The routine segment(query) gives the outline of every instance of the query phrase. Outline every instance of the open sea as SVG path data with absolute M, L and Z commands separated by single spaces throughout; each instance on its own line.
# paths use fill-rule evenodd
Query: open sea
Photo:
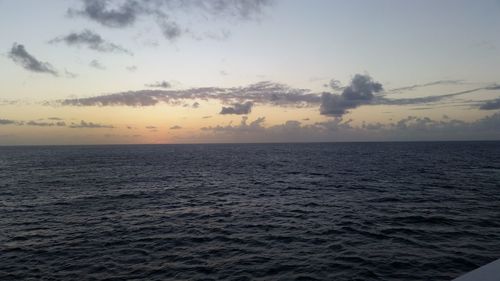
M 361 143 L 160 145 L 0 147 L 0 280 L 449 280 L 500 257 L 500 142 L 423 142 L 419 143 Z

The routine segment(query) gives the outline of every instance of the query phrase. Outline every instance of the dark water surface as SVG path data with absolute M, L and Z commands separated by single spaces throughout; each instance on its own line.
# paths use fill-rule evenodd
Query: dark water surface
M 18 147 L 0 147 L 0 280 L 309 280 L 448 280 L 500 257 L 500 142 L 443 142 L 439 143 L 376 143 L 221 145 Z

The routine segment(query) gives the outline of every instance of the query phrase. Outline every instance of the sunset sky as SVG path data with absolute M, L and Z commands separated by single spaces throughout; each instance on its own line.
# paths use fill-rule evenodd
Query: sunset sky
M 142 0 L 50 0 L 0 0 L 0 145 L 170 143 L 354 141 L 471 140 L 500 140 L 500 1 L 423 0 L 419 1 L 373 0 L 338 1 L 330 0 Z

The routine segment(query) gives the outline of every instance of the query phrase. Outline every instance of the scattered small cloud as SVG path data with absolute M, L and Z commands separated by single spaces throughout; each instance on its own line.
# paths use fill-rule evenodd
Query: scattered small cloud
M 25 69 L 32 72 L 41 73 L 45 73 L 50 74 L 54 76 L 58 76 L 58 73 L 53 66 L 49 63 L 40 61 L 26 51 L 25 47 L 21 44 L 14 43 L 11 49 L 8 54 L 9 58 L 10 58 L 16 63 L 21 66 Z
M 165 89 L 173 87 L 171 86 L 173 85 L 169 82 L 165 81 L 159 81 L 161 82 L 156 82 L 149 84 L 145 84 L 146 87 L 155 88 L 163 88 Z
M 74 78 L 78 77 L 78 75 L 69 71 L 65 69 L 64 72 L 66 77 L 69 78 Z
M 159 129 L 155 126 L 146 126 L 145 128 L 151 132 L 157 132 L 158 130 Z
M 89 63 L 89 66 L 93 67 L 93 68 L 101 70 L 105 70 L 107 68 L 101 64 L 98 60 L 95 59 L 93 60 Z
M 100 123 L 87 122 L 83 120 L 81 120 L 80 123 L 71 123 L 71 125 L 69 125 L 69 128 L 81 129 L 84 128 L 103 128 L 112 129 L 115 127 L 111 125 L 100 124 Z
M 126 70 L 130 71 L 128 72 L 133 72 L 137 71 L 138 67 L 134 65 L 130 65 L 132 66 L 126 66 Z
M 98 34 L 90 30 L 86 29 L 80 32 L 73 32 L 63 36 L 57 37 L 49 41 L 49 43 L 58 43 L 63 42 L 69 46 L 84 46 L 88 48 L 99 52 L 112 53 L 122 53 L 132 55 L 130 51 L 116 44 L 109 42 L 105 40 Z
M 170 130 L 175 130 L 182 129 L 182 127 L 177 125 L 170 127 Z
M 253 104 L 252 102 L 248 101 L 249 102 L 241 103 L 236 103 L 234 104 L 230 107 L 222 107 L 222 109 L 220 112 L 220 114 L 231 114 L 242 115 L 249 114 L 251 111 Z

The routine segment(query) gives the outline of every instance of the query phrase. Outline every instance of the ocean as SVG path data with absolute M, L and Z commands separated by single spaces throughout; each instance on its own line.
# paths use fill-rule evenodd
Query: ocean
M 331 143 L 283 144 L 144 145 L 0 147 L 0 280 L 449 280 L 500 257 L 500 142 L 418 142 L 414 143 Z

